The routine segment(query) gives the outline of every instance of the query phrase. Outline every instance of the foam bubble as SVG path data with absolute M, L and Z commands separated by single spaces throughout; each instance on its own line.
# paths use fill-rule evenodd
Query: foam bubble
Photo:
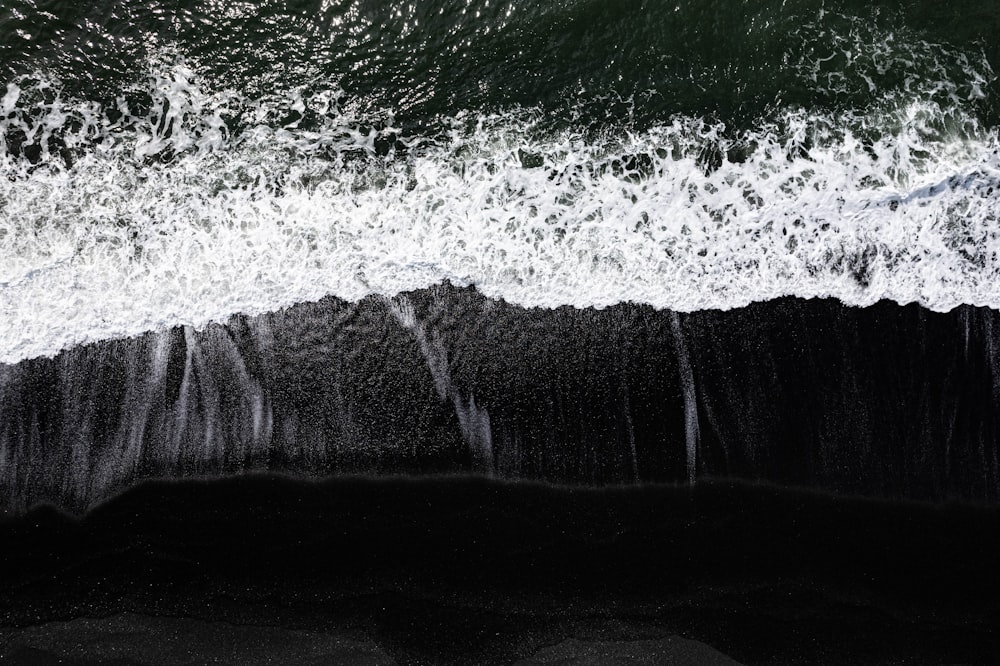
M 440 119 L 439 131 L 407 138 L 387 116 L 372 124 L 339 109 L 337 88 L 292 91 L 280 109 L 271 101 L 202 90 L 193 71 L 180 63 L 155 72 L 140 103 L 121 98 L 112 105 L 63 99 L 57 85 L 42 79 L 9 83 L 0 101 L 0 363 L 49 354 L 76 344 L 183 324 L 201 326 L 237 313 L 255 314 L 332 294 L 352 301 L 373 293 L 391 295 L 448 280 L 524 306 L 605 306 L 627 300 L 681 311 L 736 307 L 781 296 L 831 296 L 859 306 L 887 299 L 945 310 L 962 303 L 1000 307 L 1000 143 L 995 130 L 982 127 L 960 107 L 925 98 L 893 99 L 863 113 L 832 115 L 790 108 L 740 133 L 698 118 L 680 117 L 641 130 L 624 126 L 599 134 L 543 129 L 542 113 L 529 109 Z

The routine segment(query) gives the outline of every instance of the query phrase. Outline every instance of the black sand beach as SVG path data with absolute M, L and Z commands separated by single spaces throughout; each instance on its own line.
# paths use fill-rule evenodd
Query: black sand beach
M 229 663 L 268 656 L 286 663 L 458 664 L 555 663 L 678 663 L 817 664 L 991 663 L 1000 647 L 1000 580 L 994 567 L 1000 550 L 1000 510 L 959 504 L 943 505 L 839 497 L 759 485 L 709 480 L 692 488 L 657 486 L 588 490 L 467 478 L 365 480 L 349 477 L 308 484 L 269 475 L 219 480 L 145 483 L 78 519 L 42 507 L 0 526 L 2 653 L 6 663 L 146 664 L 201 662 L 216 658 Z

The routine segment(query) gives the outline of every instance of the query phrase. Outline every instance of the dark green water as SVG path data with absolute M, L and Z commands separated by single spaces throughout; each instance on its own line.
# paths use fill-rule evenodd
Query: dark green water
M 182 58 L 216 88 L 235 89 L 255 99 L 279 90 L 340 85 L 346 101 L 362 112 L 395 111 L 398 122 L 418 125 L 462 110 L 488 112 L 519 106 L 545 109 L 568 122 L 567 108 L 576 110 L 573 120 L 654 122 L 679 113 L 718 119 L 733 127 L 751 124 L 780 106 L 839 111 L 864 108 L 896 95 L 948 96 L 988 124 L 998 122 L 997 82 L 983 81 L 973 90 L 975 77 L 986 78 L 1000 58 L 1000 4 L 987 2 L 851 2 L 831 0 L 680 0 L 668 2 L 628 2 L 581 0 L 554 2 L 431 0 L 401 3 L 343 0 L 233 3 L 132 1 L 88 3 L 9 0 L 0 11 L 0 81 L 43 71 L 53 75 L 72 93 L 112 100 L 127 84 L 146 77 L 152 62 Z M 954 91 L 932 84 L 953 83 Z

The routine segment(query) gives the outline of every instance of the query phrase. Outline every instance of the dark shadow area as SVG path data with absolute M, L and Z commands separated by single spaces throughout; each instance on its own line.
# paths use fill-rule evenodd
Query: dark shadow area
M 759 485 L 712 481 L 693 487 L 649 486 L 609 489 L 578 489 L 453 477 L 371 480 L 350 477 L 307 484 L 282 477 L 254 476 L 212 481 L 150 482 L 133 489 L 77 520 L 43 507 L 0 526 L 0 653 L 11 659 L 40 654 L 32 639 L 75 648 L 65 657 L 81 659 L 116 622 L 129 626 L 149 658 L 118 663 L 166 663 L 169 649 L 233 659 L 246 626 L 260 626 L 258 655 L 279 644 L 350 650 L 400 664 L 506 664 L 529 658 L 540 664 L 572 648 L 580 655 L 621 654 L 623 642 L 687 639 L 745 664 L 862 663 L 992 663 L 1000 645 L 1000 582 L 995 565 L 1000 554 L 1000 510 L 964 504 L 937 505 L 839 497 Z M 188 639 L 157 640 L 165 618 L 189 621 L 199 628 L 169 629 Z M 307 653 L 274 652 L 288 663 L 314 663 Z M 105 619 L 48 628 L 39 625 L 82 617 Z M 294 640 L 279 632 L 307 632 Z

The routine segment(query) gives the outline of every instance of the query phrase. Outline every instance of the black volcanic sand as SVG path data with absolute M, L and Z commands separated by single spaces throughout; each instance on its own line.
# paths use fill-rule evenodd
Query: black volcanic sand
M 845 498 L 778 488 L 716 481 L 689 488 L 658 486 L 589 490 L 460 478 L 366 480 L 350 478 L 308 484 L 281 477 L 248 476 L 223 480 L 145 483 L 77 520 L 45 507 L 0 524 L 0 656 L 5 663 L 240 663 L 483 664 L 621 664 L 804 663 L 993 663 L 1000 652 L 1000 509 Z

